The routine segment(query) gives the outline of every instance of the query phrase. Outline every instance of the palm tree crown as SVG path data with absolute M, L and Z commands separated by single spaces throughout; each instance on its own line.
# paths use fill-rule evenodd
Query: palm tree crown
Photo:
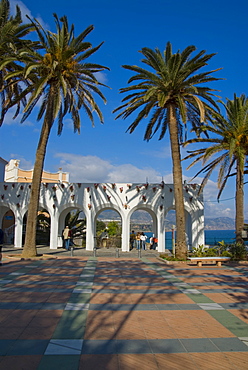
M 215 94 L 213 89 L 199 85 L 214 81 L 219 79 L 211 76 L 211 73 L 216 72 L 218 69 L 207 72 L 197 73 L 199 69 L 205 67 L 214 54 L 206 54 L 204 50 L 192 57 L 192 53 L 197 49 L 193 46 L 189 46 L 181 52 L 172 53 L 172 45 L 168 42 L 165 50 L 162 55 L 159 49 L 152 50 L 148 48 L 144 48 L 140 51 L 144 57 L 141 62 L 150 68 L 146 69 L 136 66 L 131 66 L 125 65 L 122 67 L 136 73 L 129 79 L 128 83 L 136 83 L 121 89 L 121 93 L 129 93 L 122 101 L 124 104 L 117 108 L 114 112 L 120 111 L 116 118 L 128 118 L 132 113 L 137 112 L 137 117 L 126 130 L 132 133 L 141 121 L 147 118 L 149 119 L 144 136 L 145 140 L 149 141 L 160 128 L 160 134 L 159 139 L 163 138 L 168 128 L 170 136 L 172 160 L 173 164 L 173 176 L 175 195 L 177 234 L 176 252 L 179 257 L 186 257 L 185 223 L 184 214 L 184 205 L 182 187 L 182 172 L 180 150 L 180 145 L 183 141 L 183 124 L 186 125 L 188 121 L 191 123 L 192 127 L 197 133 L 204 121 L 206 116 L 213 108 L 218 109 L 214 100 Z
M 56 14 L 54 14 L 57 30 L 57 34 L 44 30 L 38 21 L 32 22 L 38 36 L 42 53 L 32 49 L 22 53 L 22 59 L 25 63 L 24 73 L 16 71 L 8 75 L 8 78 L 19 75 L 21 79 L 28 80 L 29 86 L 22 92 L 21 97 L 29 95 L 28 102 L 24 110 L 22 122 L 29 116 L 40 99 L 43 99 L 37 117 L 39 121 L 45 115 L 49 116 L 50 126 L 58 117 L 58 133 L 61 133 L 63 126 L 63 119 L 69 112 L 73 120 L 75 131 L 80 131 L 80 120 L 79 111 L 82 107 L 94 125 L 93 112 L 96 112 L 101 122 L 103 122 L 103 117 L 101 112 L 93 97 L 93 93 L 96 93 L 105 103 L 106 101 L 98 86 L 106 86 L 97 80 L 95 73 L 109 68 L 96 64 L 84 62 L 88 58 L 100 48 L 101 44 L 93 48 L 90 43 L 84 41 L 85 37 L 95 28 L 90 26 L 76 38 L 74 35 L 74 25 L 69 29 L 67 18 L 63 17 L 59 20 Z M 12 101 L 12 105 L 16 104 L 17 99 Z
M 0 86 L 1 104 L 0 127 L 2 124 L 6 113 L 8 109 L 8 106 L 12 98 L 18 96 L 22 90 L 19 84 L 17 84 L 14 78 L 7 84 L 5 78 L 9 73 L 20 68 L 16 62 L 16 57 L 18 53 L 23 47 L 27 47 L 29 45 L 36 45 L 29 40 L 23 38 L 34 29 L 31 24 L 23 24 L 21 14 L 20 8 L 16 5 L 16 13 L 14 17 L 10 15 L 10 5 L 8 0 L 1 0 L 0 5 L 0 63 L 4 62 L 12 56 L 13 58 L 12 63 L 7 63 L 0 71 Z M 21 100 L 17 105 L 17 109 L 14 118 L 19 112 Z M 23 103 L 25 103 L 24 99 Z
M 144 139 L 149 140 L 161 127 L 160 140 L 164 137 L 168 124 L 169 117 L 167 109 L 171 105 L 177 110 L 176 119 L 181 133 L 181 120 L 185 124 L 189 121 L 195 130 L 203 121 L 204 123 L 206 110 L 211 109 L 207 103 L 209 103 L 217 108 L 216 104 L 213 98 L 215 90 L 206 87 L 198 86 L 200 84 L 212 81 L 219 80 L 209 75 L 219 69 L 214 70 L 197 74 L 195 72 L 207 65 L 208 60 L 212 58 L 215 54 L 206 54 L 203 50 L 193 57 L 190 55 L 197 49 L 191 45 L 181 52 L 173 54 L 171 44 L 168 42 L 163 55 L 159 49 L 152 50 L 144 47 L 141 51 L 145 58 L 140 61 L 149 66 L 154 72 L 149 71 L 140 67 L 124 65 L 123 67 L 137 73 L 129 79 L 128 83 L 135 81 L 141 81 L 139 84 L 120 89 L 121 93 L 133 91 L 131 95 L 126 96 L 123 100 L 124 104 L 117 108 L 114 112 L 123 109 L 116 118 L 121 117 L 125 119 L 136 110 L 139 109 L 139 114 L 133 123 L 129 126 L 127 131 L 133 132 L 142 119 L 151 115 L 145 134 Z M 206 100 L 206 102 L 202 101 L 202 98 Z

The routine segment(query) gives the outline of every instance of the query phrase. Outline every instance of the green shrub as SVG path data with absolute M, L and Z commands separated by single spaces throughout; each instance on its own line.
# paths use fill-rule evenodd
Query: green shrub
M 202 257 L 206 255 L 205 252 L 205 246 L 203 245 L 199 245 L 198 248 L 194 247 L 192 251 L 192 256 L 195 257 Z
M 208 248 L 205 252 L 205 256 L 208 257 L 213 257 L 217 256 L 217 250 L 214 248 Z
M 235 261 L 244 260 L 248 259 L 247 258 L 247 253 L 245 245 L 241 243 L 236 243 L 229 245 L 228 249 L 232 256 L 231 259 Z
M 186 261 L 186 259 L 174 257 L 175 256 L 169 256 L 166 254 L 160 254 L 159 257 L 168 261 Z
M 223 251 L 221 255 L 223 257 L 232 257 L 232 254 L 231 253 L 227 251 Z

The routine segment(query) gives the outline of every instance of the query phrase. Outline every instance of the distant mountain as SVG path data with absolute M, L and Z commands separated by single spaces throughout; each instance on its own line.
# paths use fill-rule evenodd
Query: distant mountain
M 217 218 L 205 218 L 205 221 L 204 226 L 205 230 L 234 230 L 235 228 L 235 220 L 227 217 L 219 217 Z

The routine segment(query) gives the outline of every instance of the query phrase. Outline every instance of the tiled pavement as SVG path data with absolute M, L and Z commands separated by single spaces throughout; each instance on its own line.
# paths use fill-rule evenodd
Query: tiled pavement
M 71 257 L 32 261 L 23 261 L 4 259 L 3 264 L 0 268 L 0 370 L 48 370 L 52 369 L 69 370 L 83 369 L 88 370 L 111 369 L 115 370 L 192 369 L 248 369 L 248 265 L 239 265 L 235 267 L 224 267 L 207 266 L 199 267 L 184 265 L 167 265 L 155 258 L 130 259 L 105 257 Z

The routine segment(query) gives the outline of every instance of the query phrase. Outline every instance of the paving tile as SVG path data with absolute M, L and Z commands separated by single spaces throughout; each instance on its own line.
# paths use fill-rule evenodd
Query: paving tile
M 119 354 L 118 356 L 119 366 L 120 370 L 130 370 L 134 369 L 153 370 L 157 370 L 158 368 L 157 362 L 154 354 Z
M 4 369 L 3 370 L 7 369 L 16 370 L 14 369 L 22 370 L 26 369 L 31 370 L 37 370 L 37 369 L 42 358 L 42 355 L 19 355 L 17 356 L 7 356 L 1 357 L 0 355 L 0 369 Z
M 225 354 L 218 352 L 211 352 L 211 354 L 207 353 L 197 352 L 199 353 L 190 353 L 189 356 L 190 356 L 193 363 L 196 368 L 196 370 L 245 370 L 245 368 L 241 368 L 237 367 L 229 360 Z
M 224 308 L 218 304 L 216 303 L 202 303 L 200 304 L 201 303 L 197 304 L 200 305 L 198 306 L 204 310 L 224 310 Z
M 115 370 L 119 369 L 119 364 L 118 355 L 116 354 L 113 355 L 109 354 L 85 354 L 80 356 L 79 370 Z
M 193 302 L 198 303 L 213 303 L 213 300 L 206 295 L 200 294 L 195 294 L 187 293 L 187 295 Z
M 92 291 L 92 289 L 82 288 L 76 288 L 71 292 L 74 293 L 91 293 Z
M 48 344 L 48 340 L 19 340 L 14 342 L 12 346 L 8 349 L 7 355 L 9 356 L 14 355 L 14 356 L 19 355 L 24 355 L 22 354 L 29 355 L 39 355 L 44 354 L 46 348 Z
M 152 353 L 182 353 L 187 351 L 185 349 L 181 342 L 177 339 L 159 339 L 157 340 L 148 340 Z
M 83 340 L 61 339 L 51 339 L 49 343 L 44 354 L 47 355 L 80 355 L 81 353 L 82 348 L 83 344 Z
M 144 340 L 117 340 L 116 343 L 116 350 L 118 354 L 129 353 L 138 354 L 142 354 L 151 353 L 151 349 L 148 341 Z
M 61 356 L 55 355 L 46 355 L 48 356 L 43 356 L 41 360 L 37 369 L 38 370 L 44 370 L 53 369 L 66 370 L 70 369 L 71 370 L 77 370 L 79 366 L 80 356 L 81 355 L 59 355 Z
M 233 309 L 227 310 L 233 315 L 234 315 L 247 324 L 248 324 L 248 309 L 244 309 L 241 307 L 238 309 Z
M 117 352 L 117 348 L 116 341 L 110 340 L 84 340 L 83 344 L 82 353 L 83 354 L 116 354 Z
M 10 348 L 14 345 L 15 341 L 14 339 L 12 340 L 5 339 L 5 340 L 0 339 L 0 356 L 2 356 L 6 355 Z
M 79 294 L 75 294 L 71 295 L 68 301 L 69 304 L 69 302 L 72 303 L 88 303 L 90 302 L 90 298 L 91 294 L 89 293 L 77 293 Z
M 244 344 L 248 346 L 248 337 L 239 337 L 239 338 Z
M 238 351 L 243 352 L 247 351 L 248 353 L 248 348 L 244 342 L 238 338 L 211 338 L 211 341 L 218 347 L 220 351 L 232 352 L 236 352 Z
M 212 310 L 208 311 L 210 315 L 216 319 L 219 323 L 225 327 L 231 332 L 238 337 L 244 337 L 248 336 L 248 325 L 244 323 L 244 322 L 234 315 L 226 310 L 222 311 L 216 310 L 218 311 Z
M 71 303 L 67 303 L 65 307 L 65 310 L 77 310 L 79 311 L 84 310 L 88 310 L 89 308 L 89 304 L 87 303 L 73 303 L 69 302 Z
M 195 339 L 189 338 L 191 339 L 180 339 L 180 341 L 185 348 L 187 352 L 215 352 L 220 350 L 207 338 L 193 338 Z
M 83 339 L 83 334 L 84 336 L 87 315 L 87 311 L 64 311 L 64 312 L 55 330 L 53 335 L 53 339 Z

